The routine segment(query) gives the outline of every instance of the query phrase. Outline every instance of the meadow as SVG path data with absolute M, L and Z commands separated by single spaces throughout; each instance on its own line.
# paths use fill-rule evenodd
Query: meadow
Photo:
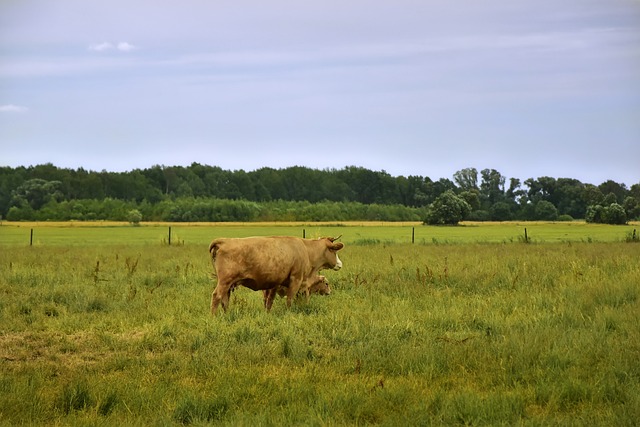
M 640 415 L 640 244 L 628 241 L 634 226 L 618 227 L 576 223 L 468 224 L 462 227 L 424 227 L 413 224 L 172 224 L 172 246 L 167 243 L 167 223 L 133 227 L 120 224 L 4 224 L 0 227 L 0 423 L 4 425 L 313 425 L 636 425 Z M 261 294 L 242 288 L 233 292 L 229 311 L 213 317 L 209 314 L 209 297 L 215 283 L 206 248 L 212 237 L 277 234 L 302 235 L 309 237 L 342 234 L 346 247 L 340 253 L 344 269 L 325 273 L 333 289 L 332 295 L 299 300 L 288 310 L 283 299 L 277 299 L 270 313 L 263 311 Z M 29 246 L 30 229 L 34 229 L 33 246 Z M 526 226 L 529 244 L 522 238 Z
M 342 241 L 348 244 L 395 243 L 441 244 L 460 243 L 510 243 L 524 241 L 526 228 L 528 242 L 543 243 L 566 242 L 618 242 L 628 240 L 640 226 L 637 221 L 625 226 L 599 224 L 588 224 L 582 221 L 549 223 L 545 222 L 464 222 L 459 226 L 429 226 L 416 222 L 364 222 L 318 223 L 292 222 L 257 223 L 144 223 L 139 226 L 132 226 L 124 222 L 2 222 L 0 226 L 0 245 L 55 245 L 76 246 L 112 244 L 144 245 L 151 244 L 168 244 L 170 238 L 172 244 L 209 244 L 214 237 L 245 237 L 255 235 L 287 235 L 310 238 L 342 235 Z

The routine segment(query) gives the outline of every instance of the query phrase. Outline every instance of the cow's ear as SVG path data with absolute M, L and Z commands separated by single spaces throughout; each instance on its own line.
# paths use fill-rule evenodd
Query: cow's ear
M 341 242 L 335 242 L 337 243 L 333 243 L 328 247 L 332 250 L 337 251 L 343 248 L 344 246 L 345 245 Z

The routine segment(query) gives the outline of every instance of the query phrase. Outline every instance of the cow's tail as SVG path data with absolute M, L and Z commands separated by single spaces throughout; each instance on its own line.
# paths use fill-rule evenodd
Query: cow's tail
M 212 260 L 215 260 L 221 241 L 220 239 L 216 239 L 218 240 L 213 240 L 209 246 L 209 252 L 211 256 Z

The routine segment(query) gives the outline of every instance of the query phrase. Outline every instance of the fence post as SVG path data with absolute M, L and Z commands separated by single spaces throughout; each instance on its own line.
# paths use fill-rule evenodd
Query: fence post
M 415 242 L 415 227 L 412 227 L 412 237 L 411 241 L 413 245 Z
M 33 228 L 31 228 L 30 233 L 30 246 L 32 246 L 33 240 Z
M 528 239 L 527 230 L 528 229 L 524 228 L 524 242 L 527 243 L 528 243 Z
M 168 245 L 171 245 L 171 226 L 169 226 L 168 229 Z
M 306 238 L 306 229 L 303 228 L 303 239 Z

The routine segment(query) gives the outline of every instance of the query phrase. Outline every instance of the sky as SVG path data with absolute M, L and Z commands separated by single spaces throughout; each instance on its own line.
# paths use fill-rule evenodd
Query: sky
M 629 186 L 640 182 L 640 0 L 377 0 L 325 0 L 321 2 L 225 0 L 186 0 L 180 1 L 0 0 L 0 166 L 16 167 L 50 163 L 63 168 L 118 171 L 199 163 L 231 170 L 305 166 L 317 169 L 357 166 L 394 175 L 448 178 L 463 168 L 495 169 L 508 178 L 566 177 L 597 185 L 609 179 Z

